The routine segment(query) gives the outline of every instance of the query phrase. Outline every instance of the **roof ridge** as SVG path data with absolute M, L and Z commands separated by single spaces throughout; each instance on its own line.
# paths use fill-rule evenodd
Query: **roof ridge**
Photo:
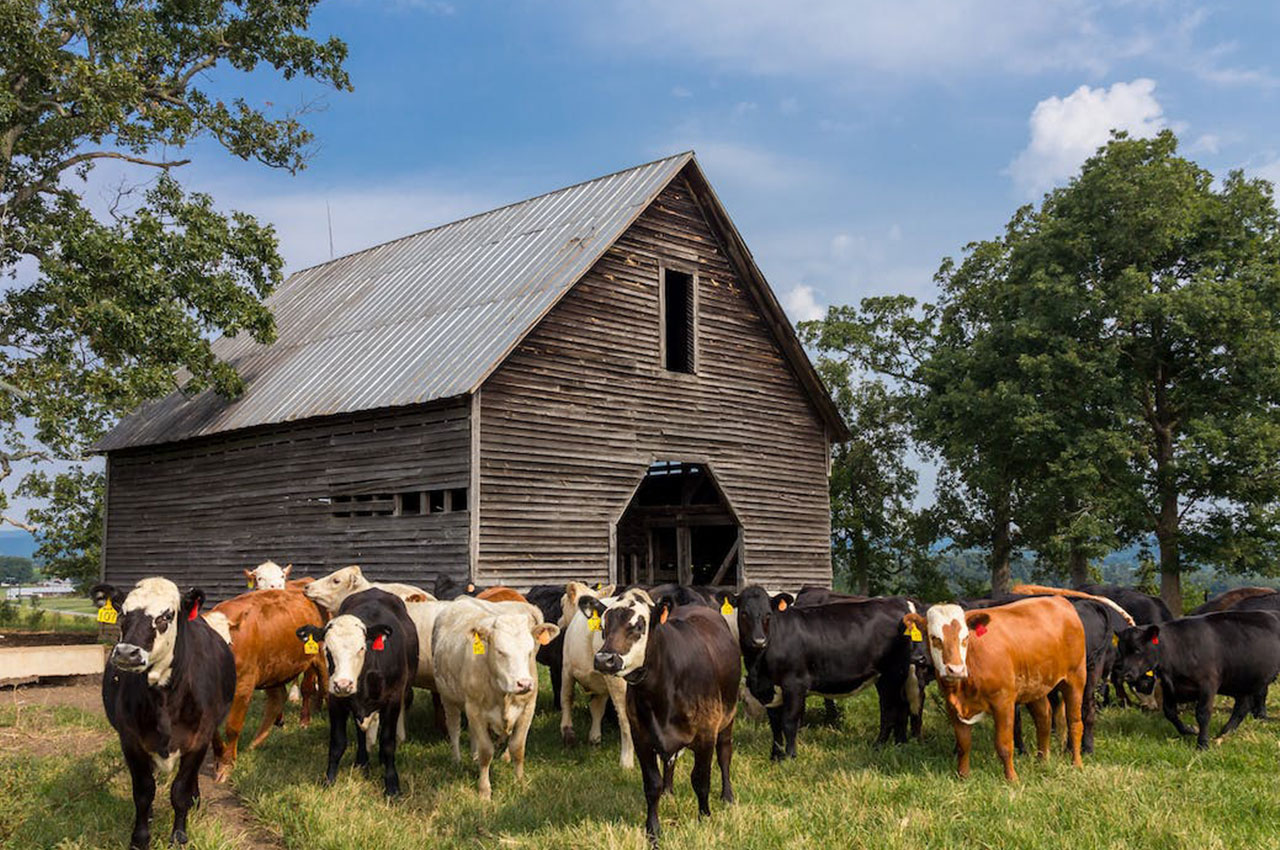
M 363 248 L 294 271 L 288 277 L 293 277 L 376 249 L 385 247 L 455 225 L 528 203 L 537 200 L 569 191 L 589 184 L 679 158 L 694 156 L 694 151 L 690 149 L 678 153 L 665 156 L 643 163 L 616 170 L 612 172 L 552 190 L 446 222 Z

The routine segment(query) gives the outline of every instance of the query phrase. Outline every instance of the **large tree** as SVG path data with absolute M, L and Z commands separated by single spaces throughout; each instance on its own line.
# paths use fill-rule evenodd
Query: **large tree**
M 271 114 L 235 94 L 236 83 L 263 65 L 290 79 L 303 76 L 335 89 L 348 89 L 343 42 L 315 40 L 306 34 L 316 0 L 54 0 L 0 0 L 0 273 L 12 280 L 0 305 L 0 482 L 19 460 L 83 460 L 85 448 L 125 411 L 177 388 L 192 392 L 210 387 L 230 397 L 242 389 L 234 369 L 211 354 L 211 337 L 247 333 L 260 342 L 273 339 L 274 322 L 261 301 L 280 280 L 282 265 L 272 228 L 243 213 L 219 211 L 210 196 L 185 190 L 178 176 L 197 151 L 226 153 L 292 172 L 304 167 L 311 139 L 298 114 Z M 36 478 L 26 483 L 28 492 L 53 498 L 44 519 L 72 518 L 84 512 L 72 490 L 91 500 L 101 480 L 75 468 L 68 478 Z M 96 209 L 85 198 L 94 167 L 107 160 L 127 169 L 111 201 Z M 88 569 L 83 552 L 66 551 L 77 532 L 65 529 L 44 536 L 55 568 L 78 576 Z M 0 518 L 15 525 L 29 525 L 10 513 L 0 491 Z

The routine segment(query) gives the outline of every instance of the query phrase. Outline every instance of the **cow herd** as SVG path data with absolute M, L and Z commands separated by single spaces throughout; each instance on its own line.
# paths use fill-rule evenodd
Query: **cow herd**
M 159 577 L 143 579 L 130 592 L 98 584 L 93 598 L 121 628 L 103 680 L 103 701 L 132 778 L 135 816 L 130 848 L 148 848 L 157 769 L 177 770 L 170 792 L 174 813 L 172 843 L 185 844 L 187 813 L 198 797 L 198 770 L 212 748 L 217 782 L 227 780 L 235 765 L 237 743 L 253 691 L 266 691 L 266 708 L 250 748 L 258 746 L 281 719 L 288 687 L 302 701 L 304 726 L 316 701 L 327 700 L 330 728 L 324 780 L 332 784 L 354 732 L 357 766 L 366 766 L 376 748 L 387 797 L 401 793 L 395 755 L 417 687 L 431 692 L 436 726 L 459 761 L 464 717 L 481 798 L 493 795 L 489 766 L 500 746 L 520 780 L 538 692 L 538 663 L 549 667 L 564 746 L 575 744 L 572 711 L 578 689 L 589 697 L 591 743 L 599 743 L 609 702 L 619 718 L 621 767 L 639 766 L 646 804 L 646 835 L 658 844 L 658 800 L 672 790 L 675 759 L 686 748 L 693 754 L 691 780 L 701 815 L 708 815 L 713 758 L 720 774 L 721 800 L 732 803 L 733 728 L 740 700 L 767 713 L 774 759 L 794 758 L 808 695 L 837 699 L 874 685 L 879 702 L 878 744 L 921 736 L 926 686 L 935 681 L 955 736 L 958 773 L 969 775 L 972 726 L 990 716 L 1006 779 L 1017 780 L 1012 754 L 1022 751 L 1019 706 L 1026 706 L 1036 729 L 1036 756 L 1047 759 L 1055 731 L 1077 767 L 1092 748 L 1096 704 L 1159 697 L 1163 712 L 1179 732 L 1208 746 L 1210 712 L 1219 693 L 1236 699 L 1222 736 L 1251 714 L 1264 717 L 1267 689 L 1280 671 L 1280 593 L 1263 589 L 1235 590 L 1178 619 L 1157 599 L 1122 587 L 1088 586 L 1073 591 L 1026 585 L 1009 596 L 930 605 L 905 597 L 860 597 L 807 587 L 795 595 L 749 586 L 738 591 L 674 585 L 619 588 L 575 582 L 516 590 L 438 580 L 431 592 L 410 585 L 372 582 L 354 565 L 318 579 L 289 579 L 289 570 L 268 562 L 245 572 L 250 591 L 202 611 L 204 595 Z M 1196 729 L 1184 725 L 1177 706 L 1195 704 Z

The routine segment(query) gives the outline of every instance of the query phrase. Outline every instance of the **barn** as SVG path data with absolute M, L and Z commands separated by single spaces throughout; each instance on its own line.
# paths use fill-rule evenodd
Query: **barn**
M 175 393 L 137 409 L 96 445 L 107 461 L 103 577 L 119 585 L 159 572 L 225 597 L 243 588 L 240 570 L 269 558 L 294 565 L 294 575 L 318 575 L 354 562 L 379 579 L 429 584 L 440 574 L 520 587 L 571 580 L 795 586 L 830 583 L 829 444 L 848 438 L 847 428 L 737 230 L 689 151 L 363 250 L 295 273 L 269 298 L 279 338 L 267 347 L 243 338 L 219 339 L 214 351 L 237 368 L 248 384 L 240 398 Z

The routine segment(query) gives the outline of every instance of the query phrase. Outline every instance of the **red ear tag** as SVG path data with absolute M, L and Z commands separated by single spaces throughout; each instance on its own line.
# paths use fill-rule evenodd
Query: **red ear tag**
M 372 649 L 375 651 L 383 651 L 385 646 L 384 639 L 384 635 L 379 634 L 372 643 Z
M 1158 636 L 1153 636 L 1151 643 L 1154 645 L 1158 645 L 1159 641 Z
M 985 624 L 979 624 L 975 626 L 974 632 L 975 636 L 981 637 L 986 634 L 987 629 Z
M 193 602 L 192 606 L 187 617 L 188 621 L 194 621 L 198 615 L 199 609 L 199 600 Z

